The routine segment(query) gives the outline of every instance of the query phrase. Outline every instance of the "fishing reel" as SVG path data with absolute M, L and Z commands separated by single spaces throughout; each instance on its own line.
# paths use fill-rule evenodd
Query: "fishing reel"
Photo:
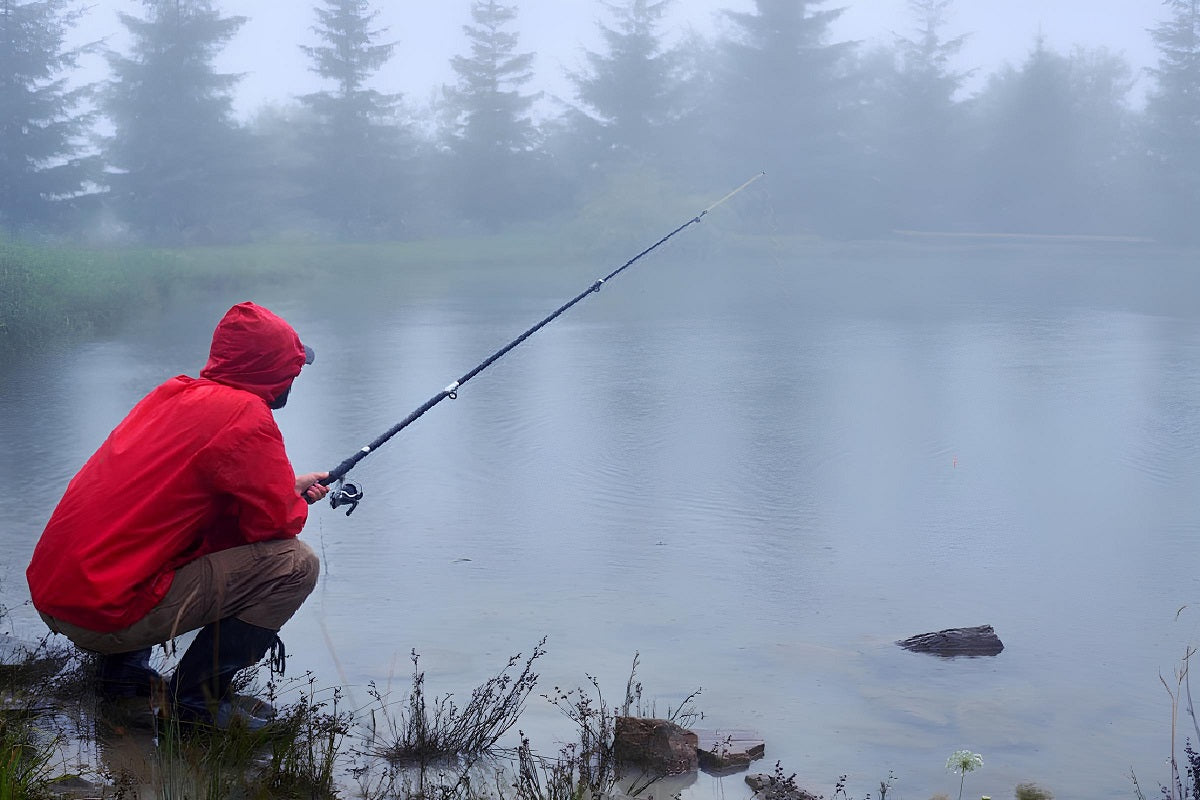
M 344 478 L 338 478 L 335 486 L 328 494 L 331 508 L 336 509 L 342 506 L 349 506 L 346 511 L 346 516 L 352 514 L 363 497 L 363 490 L 359 484 L 345 481 Z

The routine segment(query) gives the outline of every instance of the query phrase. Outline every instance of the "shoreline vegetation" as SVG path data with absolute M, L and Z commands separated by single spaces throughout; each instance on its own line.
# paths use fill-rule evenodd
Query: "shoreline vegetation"
M 646 249 L 671 228 L 606 231 L 604 237 L 582 225 L 553 233 L 538 232 L 437 240 L 348 244 L 289 242 L 170 249 L 164 248 L 40 244 L 0 238 L 0 363 L 58 346 L 119 333 L 131 318 L 166 308 L 171 298 L 284 284 L 309 285 L 337 291 L 330 281 L 390 278 L 426 291 L 447 291 L 465 275 L 512 278 L 524 274 L 552 275 L 570 271 L 574 281 L 590 281 Z M 697 261 L 769 261 L 815 271 L 887 259 L 901 268 L 916 263 L 936 263 L 966 254 L 988 258 L 1029 258 L 1045 261 L 1049 272 L 1055 258 L 1076 266 L 1112 253 L 1135 254 L 1139 259 L 1181 261 L 1194 255 L 1194 251 L 1123 237 L 1060 236 L 906 231 L 894 231 L 889 238 L 857 241 L 820 239 L 812 236 L 732 233 L 719 222 L 706 222 L 674 240 L 652 258 Z
M 680 797 L 695 775 L 695 763 L 687 774 L 666 771 L 660 766 L 678 753 L 678 739 L 641 741 L 621 738 L 622 722 L 634 717 L 683 733 L 704 714 L 697 708 L 698 688 L 664 713 L 644 697 L 635 653 L 621 703 L 609 703 L 594 676 L 572 690 L 559 687 L 539 695 L 567 719 L 575 732 L 552 754 L 539 752 L 519 728 L 515 747 L 510 736 L 538 685 L 537 660 L 546 654 L 544 638 L 526 655 L 514 654 L 502 668 L 471 692 L 428 697 L 419 655 L 413 650 L 411 684 L 403 697 L 370 683 L 365 707 L 349 708 L 343 687 L 321 688 L 312 672 L 288 680 L 272 672 L 265 686 L 248 677 L 236 686 L 240 702 L 269 703 L 277 712 L 274 723 L 261 731 L 186 727 L 156 712 L 153 699 L 101 700 L 91 690 L 95 659 L 49 636 L 34 645 L 14 644 L 11 637 L 0 635 L 0 697 L 0 798 L 7 800 L 81 800 L 150 798 L 292 800 L 626 800 Z M 825 800 L 776 761 L 773 768 L 746 764 L 707 772 L 745 785 L 744 794 L 757 800 Z M 963 749 L 950 755 L 947 784 L 958 783 L 960 800 L 966 773 L 983 766 L 982 756 Z M 1053 793 L 1033 783 L 1021 783 L 1012 790 L 1016 800 L 1053 800 Z M 833 786 L 831 800 L 854 800 L 844 773 Z M 878 784 L 878 800 L 885 800 L 899 779 L 891 770 Z M 643 748 L 644 759 L 630 759 L 630 743 Z M 947 800 L 952 795 L 939 793 L 930 800 Z M 454 697 L 468 698 L 460 708 Z

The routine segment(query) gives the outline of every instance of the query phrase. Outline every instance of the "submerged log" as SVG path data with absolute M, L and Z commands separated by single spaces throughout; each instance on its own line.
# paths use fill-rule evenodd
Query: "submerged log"
M 990 625 L 973 627 L 944 629 L 940 631 L 921 634 L 897 642 L 902 648 L 915 652 L 929 653 L 943 657 L 966 656 L 993 656 L 999 654 L 1005 647 Z

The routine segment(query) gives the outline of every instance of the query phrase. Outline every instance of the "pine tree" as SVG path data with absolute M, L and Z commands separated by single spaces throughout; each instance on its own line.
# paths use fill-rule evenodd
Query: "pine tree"
M 831 25 L 845 9 L 820 9 L 827 0 L 754 0 L 754 12 L 725 11 L 735 30 L 722 44 L 722 56 L 713 103 L 706 112 L 717 149 L 712 162 L 737 165 L 736 175 L 748 175 L 760 168 L 772 176 L 773 195 L 799 227 L 829 231 L 843 226 L 848 212 L 856 214 L 861 196 L 857 182 L 858 151 L 850 143 L 855 102 L 852 65 L 853 42 L 828 43 Z M 725 175 L 721 182 L 728 183 L 734 175 Z
M 980 149 L 972 161 L 977 165 L 974 176 L 978 194 L 975 203 L 987 228 L 1006 233 L 1063 233 L 1061 213 L 1067 186 L 1067 161 L 1074 122 L 1071 111 L 1069 62 L 1060 54 L 1050 49 L 1040 35 L 1027 59 L 1019 68 L 1010 66 L 995 75 L 977 100 L 976 141 Z
M 531 118 L 531 109 L 538 96 L 523 94 L 521 89 L 532 80 L 533 53 L 518 53 L 519 34 L 506 29 L 517 19 L 518 7 L 499 4 L 496 0 L 474 0 L 471 9 L 473 24 L 463 27 L 470 43 L 471 56 L 454 56 L 450 63 L 459 80 L 449 96 L 455 125 L 448 142 L 455 156 L 456 185 L 462 188 L 457 201 L 467 219 L 491 227 L 535 213 L 534 149 L 537 132 Z
M 1200 207 L 1200 0 L 1165 0 L 1164 4 L 1170 9 L 1170 17 L 1152 31 L 1158 52 L 1158 66 L 1151 71 L 1156 83 L 1147 100 L 1147 145 L 1154 191 L 1157 195 L 1155 227 L 1160 235 L 1175 240 L 1191 242 L 1200 241 L 1200 228 L 1196 220 L 1196 209 Z
M 71 205 L 85 192 L 95 169 L 95 158 L 84 153 L 83 138 L 92 123 L 92 114 L 80 110 L 90 91 L 90 87 L 69 88 L 65 72 L 77 66 L 77 59 L 89 48 L 66 48 L 64 42 L 67 32 L 76 25 L 83 12 L 70 0 L 42 0 L 31 2 L 0 0 L 0 187 L 0 226 L 8 229 L 27 228 L 44 229 L 64 222 Z
M 600 164 L 634 160 L 655 161 L 668 149 L 672 125 L 684 114 L 679 54 L 666 48 L 659 30 L 664 14 L 675 0 L 601 0 L 614 19 L 614 26 L 598 23 L 605 49 L 600 52 L 586 50 L 587 70 L 567 74 L 575 86 L 583 113 L 576 134 L 594 141 L 593 159 Z
M 302 47 L 312 62 L 312 72 L 333 83 L 335 88 L 303 96 L 302 101 L 313 113 L 315 124 L 308 133 L 311 160 L 303 180 L 308 189 L 310 207 L 322 218 L 334 223 L 342 235 L 375 235 L 395 229 L 403 180 L 400 169 L 402 137 L 394 118 L 399 95 L 382 93 L 367 86 L 370 79 L 391 59 L 395 44 L 379 42 L 387 30 L 372 27 L 379 12 L 372 10 L 369 0 L 324 0 L 324 6 L 316 9 L 318 25 L 315 29 L 323 45 Z
M 1040 36 L 1025 62 L 1018 68 L 1009 67 L 994 75 L 975 101 L 975 140 L 979 148 L 972 159 L 980 223 L 988 228 L 1010 233 L 1067 234 L 1129 233 L 1128 228 L 1120 229 L 1119 201 L 1128 187 L 1119 162 L 1129 154 L 1122 134 L 1128 113 L 1124 100 L 1132 84 L 1127 63 L 1106 51 L 1077 50 L 1069 57 L 1051 50 Z
M 109 62 L 114 77 L 105 94 L 104 110 L 116 129 L 106 146 L 112 204 L 118 216 L 138 234 L 159 241 L 226 239 L 237 234 L 250 204 L 246 142 L 232 117 L 232 92 L 240 76 L 216 73 L 213 60 L 246 21 L 244 17 L 222 17 L 210 0 L 142 0 L 147 15 L 143 18 L 121 13 L 118 18 L 134 37 L 130 55 L 109 54 Z
M 916 24 L 915 36 L 897 38 L 896 51 L 900 59 L 875 100 L 882 109 L 874 132 L 883 178 L 892 206 L 888 212 L 895 224 L 904 227 L 938 228 L 956 224 L 962 189 L 958 184 L 962 159 L 965 155 L 965 114 L 956 96 L 971 73 L 952 69 L 951 63 L 965 42 L 966 35 L 947 37 L 943 34 L 953 0 L 910 0 L 908 5 Z
M 1130 95 L 1135 85 L 1134 70 L 1123 56 L 1102 47 L 1092 49 L 1077 46 L 1070 55 L 1071 81 L 1071 101 L 1077 121 L 1071 155 L 1076 197 L 1073 225 L 1077 230 L 1087 233 L 1122 235 L 1145 232 L 1146 214 L 1143 181 L 1139 172 L 1141 161 L 1136 138 L 1138 115 L 1130 106 Z

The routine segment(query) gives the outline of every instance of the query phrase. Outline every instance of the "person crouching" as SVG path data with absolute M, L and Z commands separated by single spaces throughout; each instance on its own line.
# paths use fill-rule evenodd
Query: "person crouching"
M 197 378 L 180 375 L 165 381 L 137 403 L 68 484 L 37 543 L 26 573 L 33 603 L 48 627 L 99 658 L 97 690 L 104 697 L 149 695 L 158 675 L 149 665 L 151 648 L 190 631 L 199 630 L 165 687 L 168 704 L 179 719 L 225 728 L 236 722 L 258 729 L 268 722 L 234 703 L 230 688 L 237 671 L 256 665 L 278 641 L 278 632 L 315 588 L 320 559 L 297 537 L 306 523 L 309 503 L 327 495 L 326 473 L 295 474 L 272 412 L 285 406 L 292 384 L 314 355 L 288 323 L 266 308 L 247 302 L 233 306 L 216 325 L 207 362 Z

